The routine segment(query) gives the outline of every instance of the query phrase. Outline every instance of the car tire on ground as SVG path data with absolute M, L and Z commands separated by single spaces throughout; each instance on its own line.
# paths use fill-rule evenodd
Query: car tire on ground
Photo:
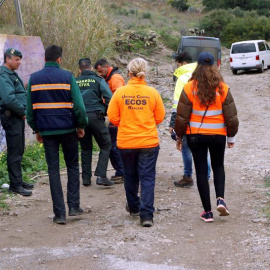
M 235 75 L 237 75 L 237 70 L 232 70 L 232 73 Z

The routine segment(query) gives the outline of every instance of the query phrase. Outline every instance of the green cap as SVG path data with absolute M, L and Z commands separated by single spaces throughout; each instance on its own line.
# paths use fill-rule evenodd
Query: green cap
M 11 55 L 18 56 L 18 57 L 22 58 L 22 53 L 20 51 L 13 48 L 9 48 L 4 52 Z

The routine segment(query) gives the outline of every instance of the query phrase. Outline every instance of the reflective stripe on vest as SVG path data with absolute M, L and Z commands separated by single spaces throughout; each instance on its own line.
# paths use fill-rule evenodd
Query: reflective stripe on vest
M 220 124 L 202 123 L 203 124 L 196 122 L 189 122 L 190 126 L 191 127 L 200 128 L 201 126 L 201 129 L 221 129 L 225 127 L 225 123 Z
M 33 106 L 33 110 L 38 109 L 53 109 L 68 108 L 70 108 L 68 109 L 73 108 L 73 103 L 66 103 L 61 102 L 57 103 L 34 103 Z
M 213 116 L 220 115 L 224 112 L 221 110 L 214 110 L 210 111 L 207 111 L 205 115 L 206 116 Z M 206 111 L 202 111 L 194 110 L 193 108 L 192 113 L 193 114 L 203 116 L 205 112 Z
M 50 90 L 56 90 L 61 89 L 70 91 L 70 84 L 41 84 L 39 85 L 32 85 L 31 87 L 31 91 Z
M 184 90 L 188 98 L 193 106 L 186 132 L 188 134 L 197 134 L 195 133 L 204 134 L 208 134 L 227 135 L 224 117 L 222 109 L 222 105 L 226 98 L 228 93 L 229 87 L 224 83 L 222 83 L 223 95 L 220 95 L 218 88 L 216 90 L 216 98 L 214 103 L 208 107 L 206 114 L 205 113 L 206 107 L 201 105 L 200 101 L 197 95 L 197 89 L 195 84 L 194 86 L 194 81 L 191 81 L 185 85 Z M 201 124 L 204 113 L 205 116 Z

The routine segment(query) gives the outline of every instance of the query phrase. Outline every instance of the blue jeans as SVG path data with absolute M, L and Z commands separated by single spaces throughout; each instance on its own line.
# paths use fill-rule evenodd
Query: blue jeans
M 59 159 L 59 148 L 61 144 L 63 150 L 65 162 L 67 167 L 67 174 L 68 178 L 67 185 L 67 201 L 69 208 L 74 207 L 79 207 L 80 203 L 79 178 L 78 148 L 78 139 L 76 131 L 70 133 L 58 135 L 53 135 L 43 136 L 43 142 L 48 169 L 49 178 L 51 193 L 53 204 L 53 211 L 55 215 L 62 216 L 66 214 L 63 194 L 61 182 L 60 178 Z
M 156 163 L 159 152 L 159 146 L 153 148 L 137 149 L 119 149 L 122 159 L 124 167 L 125 185 L 126 196 L 128 205 L 131 212 L 136 213 L 140 212 L 140 216 L 141 220 L 149 220 L 153 219 L 154 207 L 154 191 L 155 185 L 156 167 Z M 141 184 L 141 197 L 139 198 L 138 194 L 139 188 L 139 184 Z
M 187 137 L 185 136 L 183 136 L 182 155 L 184 167 L 184 175 L 188 177 L 192 177 L 192 154 L 188 145 L 187 141 Z M 208 176 L 207 174 L 208 180 L 210 179 L 211 171 L 210 163 L 210 159 L 209 152 L 207 156 L 208 172 Z
M 124 170 L 122 161 L 121 156 L 117 147 L 117 136 L 118 128 L 114 126 L 109 126 L 109 131 L 111 139 L 111 143 L 110 156 L 110 160 L 113 168 L 116 170 L 115 175 L 116 176 L 123 176 L 124 174 Z

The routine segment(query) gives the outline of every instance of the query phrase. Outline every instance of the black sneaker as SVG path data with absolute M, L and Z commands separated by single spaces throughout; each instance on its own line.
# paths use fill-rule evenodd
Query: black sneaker
M 209 212 L 205 212 L 201 213 L 201 214 L 200 218 L 207 223 L 209 222 L 213 222 L 214 221 L 213 216 L 213 215 L 212 211 L 207 211 Z
M 34 188 L 34 185 L 30 183 L 22 182 L 22 187 L 26 189 L 30 190 Z
M 153 219 L 149 220 L 142 220 L 140 221 L 142 226 L 145 227 L 152 227 L 153 225 Z
M 32 195 L 32 191 L 26 189 L 21 186 L 14 188 L 10 186 L 9 188 L 9 192 L 22 195 L 23 196 L 30 196 Z
M 71 207 L 69 210 L 69 216 L 73 216 L 82 215 L 84 212 L 82 208 L 80 207 L 73 207 L 75 208 Z
M 57 224 L 66 224 L 66 217 L 64 216 L 59 216 L 55 215 L 53 218 L 53 222 Z
M 131 212 L 129 208 L 128 203 L 126 203 L 126 207 L 125 208 L 128 213 L 130 213 L 130 215 L 135 217 L 140 215 L 140 212 L 136 212 L 136 213 Z
M 97 185 L 110 186 L 114 185 L 114 182 L 113 182 L 106 177 L 97 177 L 96 183 Z
M 220 213 L 219 216 L 226 216 L 230 215 L 230 214 L 227 207 L 225 201 L 224 203 L 224 199 L 220 198 L 218 198 L 217 201 L 217 211 Z
M 85 186 L 90 186 L 91 184 L 91 179 L 83 179 L 82 184 Z

